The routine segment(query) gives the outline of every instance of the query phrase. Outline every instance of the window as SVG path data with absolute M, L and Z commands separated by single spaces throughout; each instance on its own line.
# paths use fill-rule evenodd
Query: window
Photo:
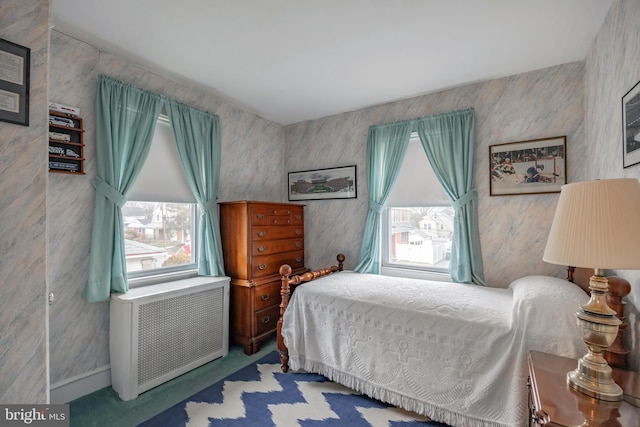
M 180 270 L 184 267 L 194 268 L 195 260 L 192 248 L 192 241 L 194 236 L 193 227 L 195 216 L 196 204 L 136 201 L 128 201 L 123 208 L 125 248 L 125 255 L 127 270 L 130 277 L 145 275 L 152 273 L 160 273 L 163 269 Z M 143 272 L 131 275 L 135 272 Z
M 126 266 L 129 279 L 149 278 L 160 274 L 193 272 L 197 268 L 195 252 L 196 244 L 197 205 L 185 177 L 169 122 L 167 116 L 161 116 L 157 123 L 149 154 L 141 172 L 128 196 L 129 201 L 122 207 L 124 230 Z
M 382 257 L 383 267 L 398 269 L 447 272 L 450 259 L 452 241 L 454 210 L 433 171 L 418 137 L 413 134 L 398 177 L 387 200 L 382 217 L 383 221 Z
M 436 271 L 447 271 L 449 263 L 453 231 L 453 206 L 423 207 L 395 207 L 387 208 L 389 214 L 382 216 L 387 218 L 385 237 L 387 241 L 383 258 L 383 265 L 404 268 L 420 269 Z M 409 221 L 395 222 L 397 211 L 402 211 L 410 217 Z M 434 221 L 435 225 L 427 224 L 427 228 L 422 227 L 425 221 Z M 437 219 L 433 220 L 431 215 L 437 213 Z

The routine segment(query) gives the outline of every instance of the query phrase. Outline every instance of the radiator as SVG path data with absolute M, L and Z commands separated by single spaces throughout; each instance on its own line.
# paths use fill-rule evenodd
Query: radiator
M 219 357 L 228 354 L 229 277 L 197 277 L 133 289 L 124 294 L 112 294 L 110 304 L 110 357 L 112 386 L 123 401 L 134 399 L 141 393 Z

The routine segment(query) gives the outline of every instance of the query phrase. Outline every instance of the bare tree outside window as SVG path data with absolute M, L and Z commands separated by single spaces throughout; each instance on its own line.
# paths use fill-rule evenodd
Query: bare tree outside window
M 128 272 L 159 269 L 195 263 L 191 242 L 193 232 L 195 205 L 190 203 L 175 203 L 131 201 L 126 203 L 122 210 L 123 215 L 125 242 L 125 255 Z

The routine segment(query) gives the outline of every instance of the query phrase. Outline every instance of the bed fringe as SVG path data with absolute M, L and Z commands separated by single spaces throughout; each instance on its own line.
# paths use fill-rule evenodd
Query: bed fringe
M 431 404 L 380 388 L 362 380 L 318 362 L 307 360 L 300 356 L 298 361 L 290 356 L 289 363 L 292 371 L 300 370 L 317 373 L 326 377 L 330 380 L 361 393 L 378 400 L 430 418 L 432 421 L 444 423 L 451 426 L 460 427 L 515 427 L 513 426 L 469 417 L 462 414 L 440 408 Z

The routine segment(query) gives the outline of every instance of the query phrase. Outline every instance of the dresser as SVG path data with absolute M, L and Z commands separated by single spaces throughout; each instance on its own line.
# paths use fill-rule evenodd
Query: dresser
M 281 277 L 278 270 L 283 263 L 291 266 L 294 274 L 300 274 L 308 271 L 304 266 L 304 205 L 255 201 L 220 202 L 220 225 L 225 272 L 231 279 L 230 322 L 230 337 L 242 345 L 246 354 L 252 354 L 258 351 L 260 343 L 275 332 L 279 315 Z
M 577 368 L 577 360 L 540 352 L 532 351 L 528 357 L 529 381 L 529 390 L 530 426 L 554 426 L 558 427 L 589 426 L 640 427 L 640 373 L 613 368 L 612 376 L 614 381 L 622 387 L 624 395 L 622 402 L 607 402 L 595 399 L 574 390 L 566 382 L 566 374 Z

